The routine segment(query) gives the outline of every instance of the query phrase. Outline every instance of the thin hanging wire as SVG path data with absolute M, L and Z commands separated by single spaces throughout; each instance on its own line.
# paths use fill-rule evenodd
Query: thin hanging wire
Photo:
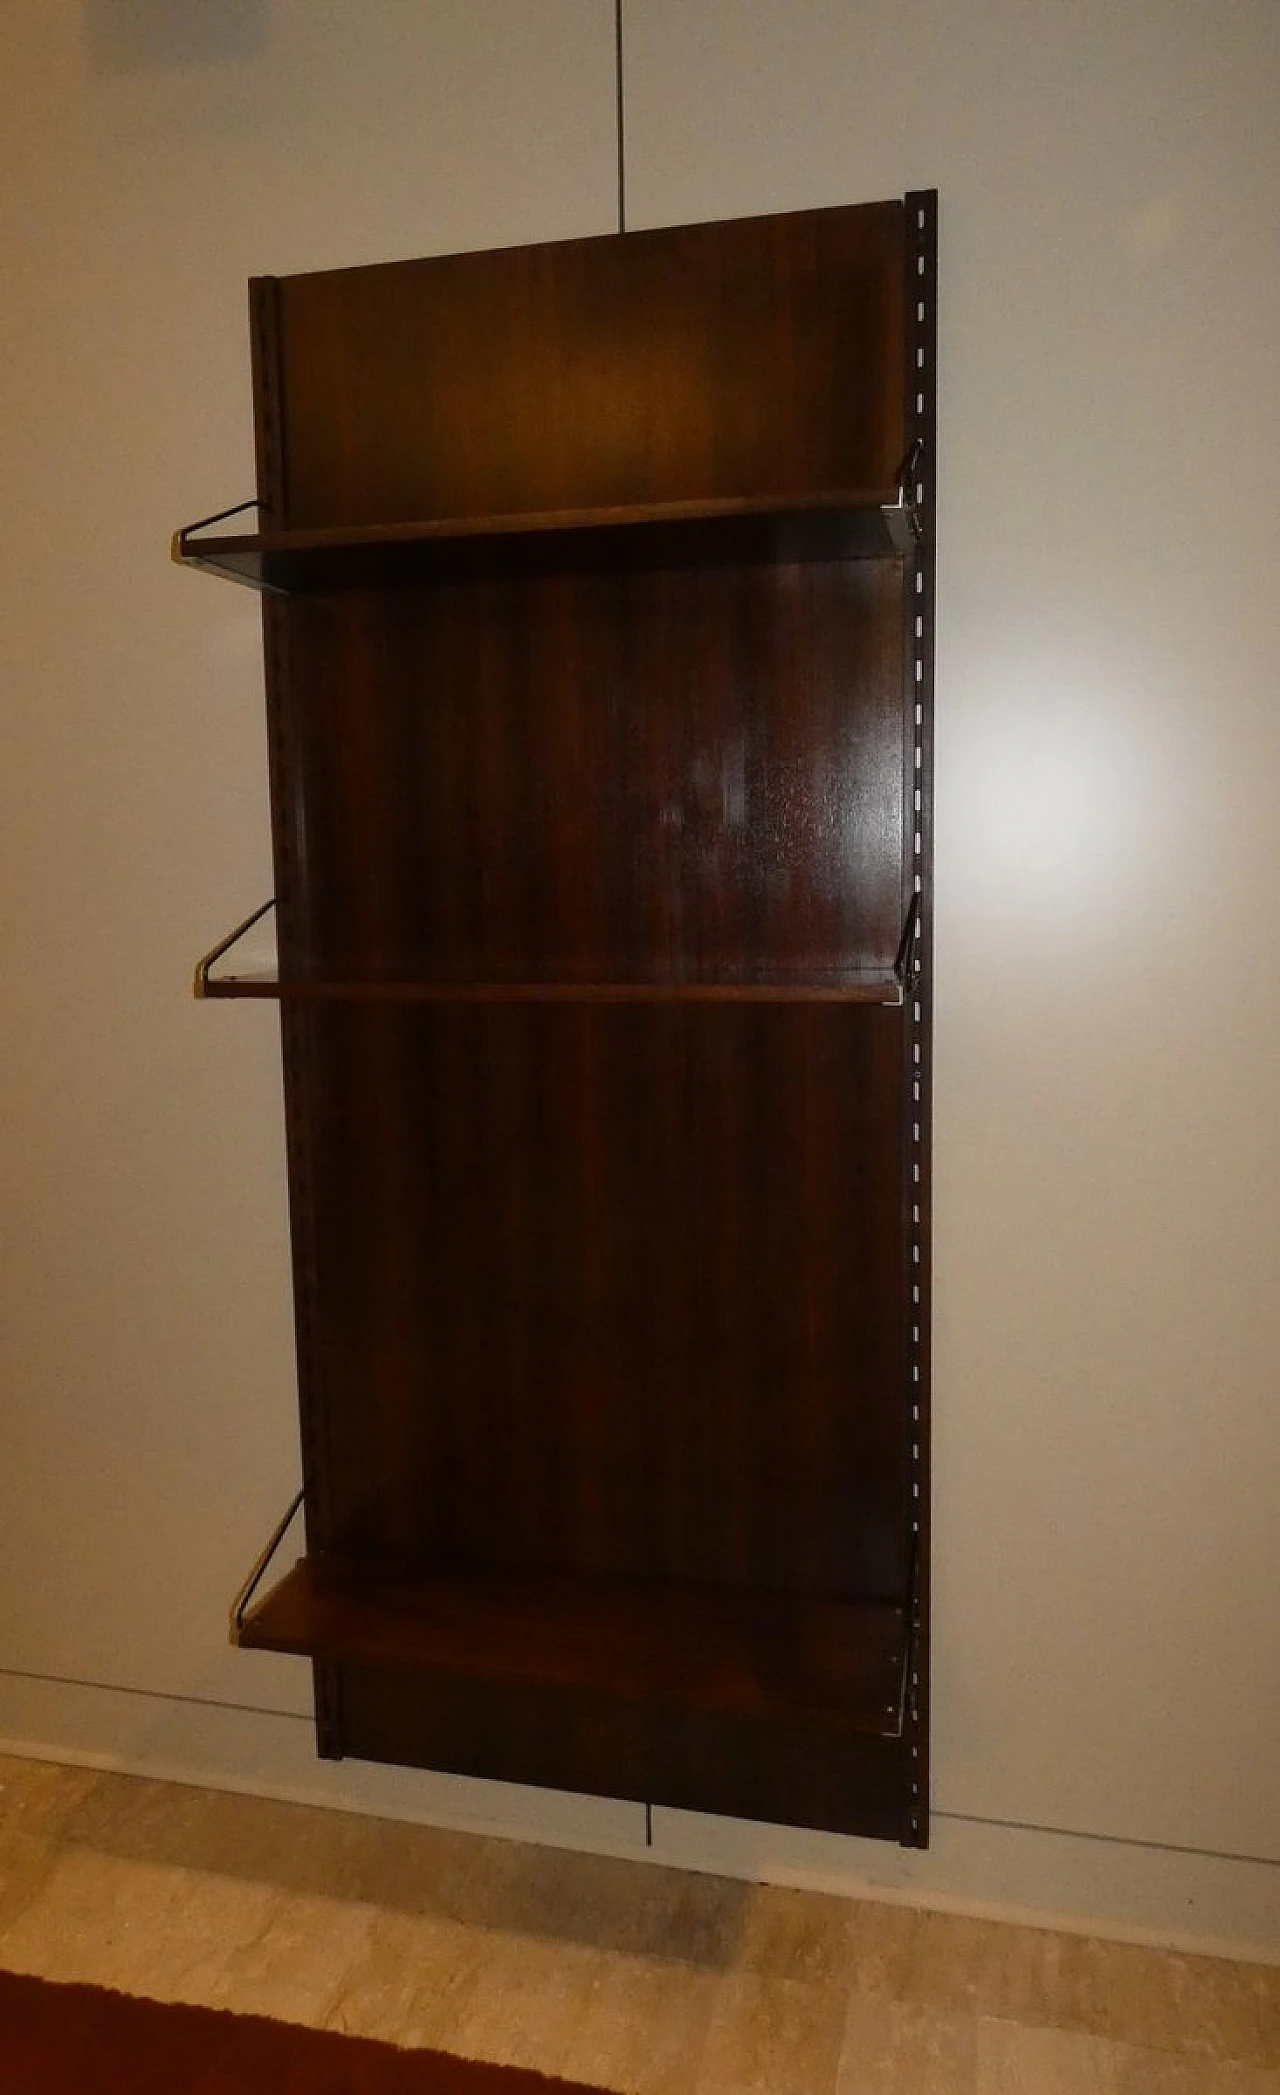
M 623 0 L 615 0 L 615 61 L 618 201 L 619 233 L 626 231 L 625 201 L 625 166 Z

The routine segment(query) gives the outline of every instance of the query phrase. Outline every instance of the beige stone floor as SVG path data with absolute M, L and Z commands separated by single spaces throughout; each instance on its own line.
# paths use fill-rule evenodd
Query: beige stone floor
M 153 1782 L 0 1757 L 0 1967 L 249 2011 L 527 2065 L 642 2095 L 1103 2095 L 1280 2095 L 1280 1970 L 1163 1953 L 1104 1941 L 843 1900 Z

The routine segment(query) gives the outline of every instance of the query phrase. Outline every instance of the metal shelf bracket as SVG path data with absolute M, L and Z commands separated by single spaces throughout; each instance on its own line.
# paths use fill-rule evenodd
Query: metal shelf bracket
M 211 970 L 223 956 L 276 905 L 274 895 L 255 910 L 197 962 L 194 973 L 193 994 L 198 1001 L 219 994 L 218 985 L 211 981 Z
M 233 1645 L 240 1645 L 244 1622 L 250 1603 L 304 1500 L 304 1487 L 299 1487 L 288 1509 L 274 1530 L 271 1537 L 257 1559 L 233 1602 L 230 1614 L 230 1640 Z

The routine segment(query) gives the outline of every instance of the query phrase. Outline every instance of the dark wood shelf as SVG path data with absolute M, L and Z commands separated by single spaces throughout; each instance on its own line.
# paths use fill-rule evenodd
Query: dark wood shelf
M 531 978 L 459 979 L 415 973 L 374 976 L 315 975 L 280 979 L 272 939 L 267 947 L 260 927 L 275 905 L 269 900 L 200 959 L 195 968 L 195 997 L 289 1002 L 487 1005 L 855 1004 L 901 1006 L 911 969 L 913 912 L 909 914 L 895 961 L 852 961 L 838 968 L 795 961 L 790 966 L 725 968 L 713 976 L 598 977 L 586 971 Z M 214 968 L 230 961 L 245 940 L 239 972 L 233 963 L 219 976 Z
M 198 982 L 197 995 L 206 998 L 363 1003 L 428 1003 L 453 1005 L 582 1004 L 668 1005 L 673 1004 L 856 1004 L 899 1007 L 903 1000 L 903 986 L 893 970 L 877 968 L 841 981 L 697 982 L 573 982 L 569 981 L 464 983 L 422 981 L 281 980 L 256 976 L 210 977 Z
M 232 1635 L 242 1647 L 461 1678 L 592 1689 L 748 1716 L 807 1715 L 878 1737 L 897 1737 L 901 1732 L 907 1636 L 903 1609 L 885 1603 L 518 1572 L 474 1574 L 445 1572 L 391 1578 L 304 1558 L 239 1622 Z
M 565 571 L 847 560 L 904 553 L 914 545 L 913 519 L 896 488 L 830 490 L 811 495 L 684 501 L 203 537 L 195 525 L 174 535 L 173 559 L 261 589 L 304 594 L 392 584 Z

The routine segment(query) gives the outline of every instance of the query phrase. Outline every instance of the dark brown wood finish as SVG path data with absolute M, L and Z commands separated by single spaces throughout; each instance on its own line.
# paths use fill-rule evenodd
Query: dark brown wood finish
M 344 1742 L 354 1756 L 703 1811 L 895 1840 L 902 1838 L 902 1738 L 881 1738 L 807 1713 L 747 1715 L 666 1700 L 614 1694 L 589 1683 L 570 1691 L 556 1685 L 415 1675 L 410 1669 L 350 1663 L 341 1666 Z
M 680 1584 L 566 1577 L 528 1572 L 440 1573 L 376 1577 L 363 1562 L 300 1561 L 244 1621 L 241 1644 L 491 1682 L 511 1680 L 579 1688 L 585 1683 L 614 1694 L 753 1715 L 808 1716 L 884 1738 L 901 1733 L 903 1708 L 904 1616 L 900 1607 Z
M 900 1414 L 880 1393 L 902 1387 L 905 1265 L 899 1230 L 899 1013 L 514 1007 L 499 1011 L 326 1007 L 316 1109 L 330 1133 L 317 1173 L 317 1296 L 324 1338 L 316 1373 L 331 1461 L 329 1547 L 385 1565 L 445 1560 L 900 1599 L 905 1588 Z
M 315 1297 L 316 1255 L 313 1159 L 324 1138 L 314 1110 L 311 1079 L 315 1063 L 310 1012 L 288 1005 L 280 1013 L 284 1114 L 288 1176 L 300 1434 L 308 1536 L 323 1535 L 328 1523 L 328 1480 L 332 1468 L 322 1436 L 323 1408 L 317 1397 L 316 1365 L 320 1322 Z M 309 862 L 305 847 L 305 822 L 295 789 L 298 753 L 305 745 L 305 693 L 291 672 L 292 618 L 279 598 L 267 596 L 262 605 L 267 745 L 279 958 L 286 975 L 295 969 L 308 909 Z M 281 286 L 277 279 L 258 279 L 250 284 L 249 310 L 253 382 L 258 511 L 264 529 L 283 525 L 287 515 L 288 487 L 284 424 L 285 375 L 281 320 Z M 342 1754 L 339 1675 L 333 1666 L 318 1660 L 312 1665 L 318 1752 L 325 1758 Z
M 896 487 L 828 492 L 802 501 L 777 497 L 640 505 L 636 507 L 493 517 L 459 517 L 412 523 L 212 537 L 192 531 L 177 534 L 175 558 L 256 587 L 288 594 L 322 594 L 352 588 L 529 574 L 563 574 L 871 558 L 910 550 L 914 525 Z
M 894 971 L 918 868 L 916 574 L 897 503 L 900 470 L 919 429 L 916 233 L 894 203 L 290 278 L 254 289 L 262 534 L 183 552 L 293 595 L 266 598 L 281 983 L 288 1122 L 309 1557 L 249 1618 L 243 1641 L 315 1655 L 322 1749 L 914 1840 L 925 1836 L 921 1479 L 920 1160 L 912 1135 L 921 1015 Z
M 903 458 L 906 309 L 903 206 L 890 203 L 650 231 L 282 279 L 290 530 L 794 495 L 837 489 L 894 490 Z
M 300 758 L 314 886 L 309 927 L 312 965 L 352 981 L 839 983 L 869 968 L 890 972 L 902 932 L 901 573 L 896 561 L 811 567 L 566 578 L 335 597 L 300 607 L 294 621 L 298 673 L 308 694 L 308 732 Z
M 896 970 L 878 966 L 864 970 L 844 969 L 838 982 L 806 978 L 788 982 L 533 981 L 487 982 L 441 982 L 426 978 L 352 980 L 348 978 L 281 980 L 278 975 L 234 975 L 206 980 L 199 993 L 204 998 L 279 1002 L 450 1003 L 489 1004 L 531 1003 L 682 1004 L 866 1004 L 896 1008 L 904 999 Z

